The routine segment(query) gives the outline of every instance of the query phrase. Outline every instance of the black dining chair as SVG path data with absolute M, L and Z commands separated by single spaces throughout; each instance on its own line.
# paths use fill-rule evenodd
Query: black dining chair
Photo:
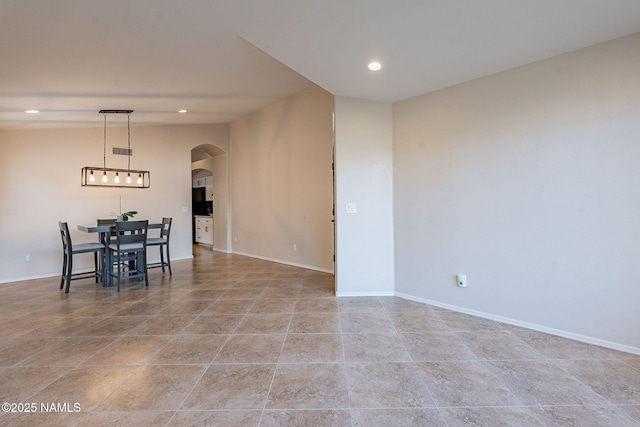
M 97 284 L 102 276 L 99 262 L 103 257 L 105 248 L 104 244 L 96 242 L 92 243 L 73 244 L 71 238 L 67 222 L 58 222 L 62 240 L 63 248 L 63 259 L 62 276 L 60 286 L 62 290 L 66 281 L 65 293 L 69 293 L 71 281 L 80 279 L 95 278 Z M 94 253 L 94 270 L 87 272 L 81 272 L 73 273 L 73 256 L 82 253 Z
M 99 241 L 105 245 L 105 247 L 108 245 L 109 239 L 115 237 L 116 234 L 114 230 L 109 233 L 105 233 L 103 232 L 99 233 Z M 97 219 L 97 226 L 114 226 L 115 228 L 116 223 L 116 219 L 111 218 L 109 219 Z M 101 265 L 101 270 L 105 267 Z M 109 236 L 106 235 L 109 234 Z
M 112 265 L 109 273 L 112 277 L 117 279 L 117 291 L 120 292 L 121 279 L 126 278 L 130 279 L 135 278 L 140 280 L 144 278 L 145 282 L 145 286 L 148 286 L 148 280 L 146 264 L 146 252 L 147 242 L 148 220 L 142 221 L 117 221 L 115 228 L 115 242 L 111 242 L 108 248 L 111 255 Z
M 154 268 L 161 267 L 164 274 L 165 270 L 168 266 L 169 274 L 172 275 L 169 247 L 169 242 L 171 231 L 172 218 L 166 218 L 166 217 L 161 220 L 164 227 L 160 229 L 160 237 L 151 237 L 147 238 L 147 246 L 158 246 L 160 251 L 160 262 L 149 263 L 146 268 Z M 166 250 L 166 260 L 165 262 L 164 253 Z

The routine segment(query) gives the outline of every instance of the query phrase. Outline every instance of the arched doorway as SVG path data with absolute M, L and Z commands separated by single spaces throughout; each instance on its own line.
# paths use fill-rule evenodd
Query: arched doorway
M 219 147 L 212 144 L 204 144 L 194 147 L 191 152 L 192 188 L 204 188 L 204 203 L 199 207 L 200 211 L 195 213 L 204 214 L 211 213 L 213 234 L 211 244 L 213 250 L 229 253 L 231 247 L 229 239 L 229 219 L 228 162 L 227 153 Z

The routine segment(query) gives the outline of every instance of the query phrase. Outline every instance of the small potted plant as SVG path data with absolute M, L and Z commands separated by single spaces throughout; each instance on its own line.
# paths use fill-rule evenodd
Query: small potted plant
M 117 221 L 128 221 L 128 219 L 138 213 L 137 211 L 126 211 L 128 212 L 124 212 L 117 216 Z
M 119 202 L 120 210 L 119 208 L 120 213 L 117 217 L 117 221 L 128 221 L 128 219 L 138 213 L 137 211 L 132 211 L 122 212 L 122 197 L 119 198 Z

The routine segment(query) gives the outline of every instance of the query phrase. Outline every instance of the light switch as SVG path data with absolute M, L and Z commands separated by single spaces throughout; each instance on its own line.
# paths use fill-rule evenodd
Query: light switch
M 349 214 L 355 214 L 357 211 L 357 204 L 355 203 L 346 203 L 346 213 Z

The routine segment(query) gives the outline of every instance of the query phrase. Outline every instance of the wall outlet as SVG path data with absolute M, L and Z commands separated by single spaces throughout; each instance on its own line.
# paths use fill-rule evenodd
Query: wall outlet
M 296 252 L 297 250 L 297 244 L 293 244 L 293 251 Z
M 466 288 L 467 286 L 467 278 L 466 274 L 459 274 L 456 276 L 457 280 L 457 284 L 459 287 Z
M 24 262 L 26 263 L 30 263 L 31 261 L 31 257 L 30 255 L 26 255 L 24 258 Z
M 238 240 L 237 236 L 234 237 L 234 242 L 237 242 Z

